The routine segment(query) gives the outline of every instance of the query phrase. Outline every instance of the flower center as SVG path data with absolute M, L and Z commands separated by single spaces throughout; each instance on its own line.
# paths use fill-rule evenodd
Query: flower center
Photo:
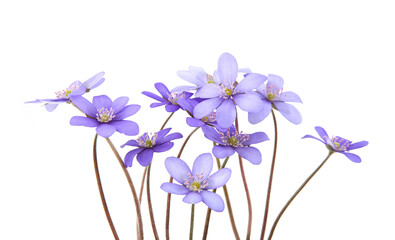
M 201 120 L 206 123 L 214 123 L 212 122 L 216 121 L 216 113 L 214 112 L 202 118 Z
M 263 91 L 267 96 L 268 100 L 271 101 L 275 100 L 276 96 L 280 95 L 281 94 L 282 94 L 283 89 L 279 89 L 273 85 L 271 84 L 266 84 L 266 89 L 263 89 Z
M 213 76 L 209 74 L 206 73 L 206 80 L 207 84 L 210 83 L 214 83 L 215 85 L 214 79 L 213 81 Z
M 240 133 L 236 131 L 235 131 L 231 133 L 230 128 L 226 133 L 220 132 L 218 133 L 221 135 L 221 139 L 224 144 L 224 145 L 228 146 L 239 147 L 244 147 L 244 142 L 245 142 L 249 139 L 249 135 L 247 134 L 243 134 L 241 131 Z
M 184 186 L 188 188 L 189 190 L 194 191 L 199 193 L 203 190 L 208 186 L 208 178 L 210 177 L 205 177 L 203 173 L 202 171 L 202 173 L 193 175 L 189 174 L 187 179 L 184 179 Z
M 349 141 L 340 137 L 335 137 L 331 139 L 333 140 L 332 141 L 336 148 L 335 150 L 338 151 L 343 151 L 341 152 L 348 151 L 348 149 L 351 143 L 351 141 Z
M 109 111 L 108 109 L 103 107 L 99 110 L 96 110 L 99 112 L 96 115 L 97 120 L 100 122 L 106 123 L 111 121 L 115 116 L 114 113 L 114 111 L 111 107 Z
M 184 92 L 180 94 L 181 93 L 172 92 L 174 93 L 169 94 L 169 96 L 168 101 L 175 105 L 177 105 L 177 100 L 181 98 L 181 99 L 185 99 L 185 95 Z
M 56 98 L 68 98 L 71 93 L 75 90 L 79 89 L 80 85 L 81 87 L 81 82 L 76 82 L 72 84 L 69 87 L 64 90 L 62 90 L 55 92 L 56 96 Z
M 225 82 L 220 85 L 222 89 L 220 93 L 220 96 L 225 99 L 230 98 L 228 97 L 232 98 L 233 95 L 237 93 L 237 91 L 235 91 L 235 86 L 228 82 Z
M 140 147 L 148 148 L 152 148 L 156 143 L 156 138 L 157 140 L 158 134 L 156 133 L 150 133 L 146 132 L 137 139 L 137 141 Z

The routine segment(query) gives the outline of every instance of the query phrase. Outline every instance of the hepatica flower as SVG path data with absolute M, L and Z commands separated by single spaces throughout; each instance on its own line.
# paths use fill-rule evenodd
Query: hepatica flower
M 92 103 L 81 96 L 72 96 L 71 101 L 82 111 L 86 114 L 86 117 L 78 116 L 71 117 L 70 124 L 74 126 L 78 126 L 95 127 L 97 134 L 105 138 L 109 137 L 116 131 L 129 136 L 137 135 L 139 131 L 138 123 L 128 120 L 123 120 L 126 118 L 135 114 L 140 108 L 140 106 L 135 104 L 126 105 L 129 99 L 128 97 L 120 97 L 113 101 L 106 95 L 94 96 Z
M 337 152 L 342 154 L 344 155 L 352 161 L 357 163 L 361 162 L 361 158 L 357 155 L 352 153 L 349 153 L 350 150 L 352 150 L 364 147 L 368 145 L 368 141 L 362 141 L 354 143 L 350 141 L 343 138 L 337 136 L 332 138 L 329 137 L 325 130 L 321 127 L 317 126 L 315 129 L 318 134 L 321 138 L 321 139 L 317 138 L 313 136 L 309 135 L 304 136 L 303 138 L 312 138 L 317 140 L 325 144 L 328 149 L 333 152 Z
M 180 99 L 178 102 L 181 107 L 188 112 L 191 116 L 192 117 L 187 117 L 186 121 L 189 126 L 194 127 L 200 127 L 208 125 L 209 126 L 213 126 L 217 128 L 217 129 L 224 130 L 225 132 L 226 129 L 221 128 L 218 124 L 216 120 L 216 114 L 217 113 L 213 112 L 204 117 L 199 119 L 194 116 L 193 115 L 193 111 L 194 107 L 202 100 L 192 99 Z
M 170 92 L 166 86 L 162 83 L 157 83 L 156 82 L 155 87 L 161 95 L 161 97 L 155 94 L 150 92 L 144 91 L 141 93 L 160 102 L 156 103 L 152 103 L 149 107 L 153 108 L 161 106 L 165 106 L 166 111 L 169 112 L 174 112 L 181 108 L 180 107 L 177 103 L 178 99 L 184 99 L 189 98 L 194 94 L 187 92 Z
M 241 109 L 248 112 L 257 112 L 261 111 L 264 105 L 258 96 L 251 92 L 268 78 L 265 76 L 260 74 L 252 73 L 248 74 L 244 79 L 237 84 L 236 80 L 238 73 L 238 65 L 235 58 L 230 53 L 224 53 L 219 58 L 217 71 L 219 80 L 219 85 L 215 84 L 205 84 L 195 95 L 196 97 L 208 99 L 195 106 L 194 115 L 197 118 L 202 118 L 213 112 L 216 108 L 216 117 L 219 125 L 224 128 L 229 128 L 235 120 L 236 116 L 236 105 Z
M 190 65 L 189 70 L 181 70 L 177 72 L 177 75 L 184 80 L 194 85 L 195 86 L 180 86 L 173 89 L 172 91 L 177 92 L 183 91 L 198 90 L 207 84 L 219 84 L 219 80 L 217 74 L 215 74 L 211 75 L 207 73 L 200 67 L 195 67 L 191 66 Z
M 188 165 L 181 159 L 174 157 L 168 157 L 165 161 L 165 166 L 168 172 L 179 184 L 173 183 L 164 183 L 161 185 L 161 189 L 169 193 L 186 196 L 182 199 L 185 203 L 194 204 L 201 202 L 205 203 L 209 208 L 220 213 L 224 210 L 224 203 L 221 197 L 217 194 L 208 190 L 219 188 L 226 184 L 230 178 L 231 174 L 231 170 L 227 168 L 221 169 L 211 175 L 210 175 L 213 165 L 213 159 L 211 153 L 205 153 L 198 156 L 195 160 L 191 171 Z
M 141 165 L 145 167 L 149 165 L 152 160 L 154 152 L 162 152 L 170 150 L 174 145 L 174 143 L 170 141 L 177 139 L 182 138 L 182 134 L 178 133 L 172 133 L 167 135 L 172 128 L 167 128 L 151 134 L 147 132 L 140 136 L 139 136 L 137 140 L 130 140 L 120 147 L 129 146 L 138 147 L 130 151 L 126 155 L 124 161 L 126 167 L 131 167 L 133 162 L 134 157 L 137 155 L 137 160 Z
M 58 105 L 58 104 L 63 103 L 70 102 L 70 97 L 73 96 L 80 96 L 93 89 L 97 87 L 103 83 L 105 79 L 103 78 L 104 74 L 104 72 L 100 72 L 87 80 L 83 83 L 79 82 L 81 81 L 76 81 L 71 84 L 68 88 L 55 92 L 56 98 L 52 99 L 38 99 L 34 101 L 30 101 L 25 103 L 44 103 L 46 110 L 50 112 L 54 110 Z
M 297 102 L 302 103 L 300 97 L 295 93 L 289 91 L 287 92 L 283 92 L 283 88 L 284 80 L 280 76 L 269 74 L 267 83 L 265 83 L 256 88 L 261 97 L 264 107 L 260 112 L 249 113 L 248 118 L 250 123 L 255 124 L 260 122 L 266 118 L 270 113 L 273 107 L 277 110 L 288 120 L 292 123 L 299 124 L 303 121 L 300 112 L 292 105 L 285 102 Z
M 261 163 L 262 157 L 260 151 L 256 148 L 249 145 L 254 144 L 269 140 L 268 136 L 263 132 L 258 132 L 251 134 L 245 134 L 241 132 L 239 133 L 233 126 L 225 132 L 217 132 L 214 128 L 208 127 L 202 127 L 203 132 L 205 137 L 219 145 L 214 146 L 213 151 L 214 156 L 218 158 L 224 158 L 228 157 L 232 155 L 236 152 L 243 158 L 247 160 L 256 165 Z

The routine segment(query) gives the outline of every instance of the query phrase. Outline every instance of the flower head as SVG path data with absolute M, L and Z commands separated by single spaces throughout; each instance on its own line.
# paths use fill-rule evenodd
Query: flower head
M 218 125 L 216 118 L 216 112 L 213 112 L 201 118 L 196 118 L 193 114 L 194 107 L 204 99 L 199 99 L 195 98 L 191 99 L 192 98 L 188 99 L 181 99 L 177 102 L 181 107 L 191 115 L 191 117 L 187 117 L 186 121 L 189 126 L 193 127 L 212 126 L 216 127 L 218 129 L 223 130 L 227 130 L 222 128 Z
M 183 199 L 184 202 L 191 204 L 195 204 L 202 201 L 211 209 L 218 212 L 222 212 L 224 209 L 224 203 L 221 197 L 217 194 L 208 190 L 219 188 L 226 184 L 230 178 L 231 174 L 231 170 L 227 168 L 221 169 L 211 175 L 210 175 L 213 165 L 213 159 L 211 153 L 205 153 L 198 156 L 194 162 L 192 170 L 189 167 L 183 160 L 175 157 L 168 157 L 165 161 L 165 166 L 169 174 L 180 184 L 172 183 L 164 183 L 161 185 L 161 189 L 169 193 L 180 195 L 186 195 Z
M 246 74 L 244 79 L 237 83 L 236 80 L 239 71 L 236 59 L 230 53 L 223 53 L 218 60 L 218 68 L 216 72 L 218 75 L 219 80 L 218 84 L 205 84 L 195 95 L 200 98 L 205 98 L 206 100 L 196 105 L 194 112 L 194 116 L 197 118 L 202 118 L 213 112 L 216 108 L 216 116 L 218 124 L 223 128 L 229 128 L 235 120 L 236 116 L 236 105 L 241 109 L 248 112 L 260 112 L 264 106 L 258 95 L 252 92 L 255 88 L 265 82 L 267 78 L 266 76 L 260 74 L 252 73 Z
M 104 74 L 104 72 L 100 72 L 87 80 L 83 83 L 79 81 L 77 81 L 73 82 L 70 86 L 62 90 L 56 91 L 55 94 L 56 98 L 52 99 L 38 99 L 34 101 L 30 101 L 25 103 L 44 103 L 45 106 L 47 111 L 52 111 L 59 105 L 57 104 L 63 103 L 70 102 L 71 95 L 72 96 L 80 96 L 89 91 L 97 87 L 103 83 L 105 79 L 103 78 Z
M 195 90 L 200 91 L 198 90 L 207 84 L 219 84 L 219 79 L 216 73 L 215 71 L 213 75 L 211 75 L 205 72 L 202 68 L 198 67 L 190 66 L 188 70 L 182 70 L 177 72 L 177 75 L 184 80 L 196 86 L 179 86 L 171 90 L 175 92 L 186 91 Z
M 283 88 L 284 80 L 280 76 L 269 74 L 267 83 L 264 83 L 256 88 L 264 106 L 260 112 L 249 112 L 248 118 L 250 123 L 255 124 L 260 122 L 264 120 L 270 113 L 273 108 L 279 111 L 286 119 L 295 124 L 300 124 L 302 121 L 302 117 L 298 110 L 292 105 L 285 102 L 297 102 L 302 103 L 300 97 L 296 94 L 292 92 L 283 92 Z
M 309 135 L 306 135 L 302 138 L 312 138 L 317 140 L 325 144 L 329 151 L 342 153 L 344 155 L 352 161 L 357 163 L 361 162 L 361 158 L 357 155 L 352 153 L 349 153 L 350 150 L 352 150 L 364 147 L 369 144 L 368 143 L 367 141 L 362 141 L 354 143 L 338 136 L 330 138 L 326 132 L 322 127 L 317 126 L 315 129 L 318 134 L 321 138 L 322 139 L 319 139 L 313 136 Z
M 185 92 L 170 92 L 166 86 L 162 83 L 157 83 L 156 82 L 155 87 L 161 95 L 161 97 L 155 94 L 150 92 L 144 91 L 141 93 L 160 102 L 156 103 L 152 103 L 149 107 L 153 108 L 165 105 L 165 108 L 167 112 L 174 112 L 181 108 L 178 104 L 178 100 L 181 99 L 186 99 L 191 97 L 193 93 Z
M 268 136 L 263 132 L 258 132 L 251 134 L 247 134 L 237 131 L 233 126 L 224 132 L 217 131 L 213 128 L 209 127 L 202 127 L 203 132 L 205 137 L 214 142 L 218 144 L 212 148 L 213 153 L 215 157 L 219 158 L 223 158 L 228 157 L 232 155 L 236 152 L 242 157 L 256 165 L 261 163 L 262 157 L 260 151 L 256 148 L 249 145 L 254 144 L 269 140 Z
M 173 140 L 178 139 L 184 137 L 179 133 L 174 133 L 168 134 L 171 128 L 167 128 L 154 133 L 149 133 L 147 132 L 140 136 L 135 140 L 131 140 L 122 145 L 121 147 L 130 146 L 137 147 L 126 154 L 124 161 L 126 167 L 131 167 L 133 162 L 134 157 L 137 155 L 137 161 L 144 167 L 149 165 L 152 160 L 154 152 L 162 152 L 170 150 L 174 146 Z
M 140 106 L 134 104 L 126 105 L 129 99 L 128 97 L 120 97 L 113 101 L 108 96 L 102 95 L 93 97 L 92 103 L 81 96 L 72 96 L 71 101 L 82 111 L 86 114 L 86 117 L 78 116 L 71 117 L 70 124 L 76 126 L 96 127 L 97 134 L 105 138 L 109 137 L 116 131 L 129 136 L 137 135 L 139 131 L 138 123 L 128 120 L 123 120 L 126 118 L 135 114 L 140 108 Z

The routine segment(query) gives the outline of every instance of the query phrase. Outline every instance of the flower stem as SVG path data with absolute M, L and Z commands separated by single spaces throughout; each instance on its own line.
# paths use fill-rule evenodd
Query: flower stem
M 247 183 L 243 165 L 242 158 L 240 155 L 241 154 L 238 154 L 240 169 L 242 178 L 247 200 L 248 210 L 248 220 L 247 233 L 246 240 L 248 240 L 250 239 L 252 224 L 252 207 L 250 195 Z M 236 111 L 235 127 L 238 132 L 239 132 L 239 128 L 237 112 Z
M 140 195 L 141 197 L 144 183 L 144 178 L 146 174 L 147 180 L 146 180 L 147 200 L 148 206 L 151 223 L 152 228 L 155 239 L 158 240 L 159 238 L 159 236 L 156 227 L 154 216 L 150 191 L 150 175 L 152 164 L 152 160 L 149 165 L 145 168 L 141 185 Z M 160 130 L 163 130 L 165 126 L 175 112 L 172 112 L 162 125 Z M 140 204 L 141 202 L 141 198 L 140 196 L 139 200 Z
M 109 138 L 106 138 L 107 141 L 118 161 L 122 169 L 127 180 L 132 193 L 135 205 L 138 222 L 139 231 L 137 231 L 137 239 L 142 240 L 143 238 L 143 226 L 141 213 L 140 208 L 140 203 L 139 205 L 137 194 L 135 190 L 134 185 L 131 178 L 129 173 L 120 156 L 113 144 Z
M 167 198 L 166 216 L 165 229 L 166 235 L 166 239 L 169 240 L 170 238 L 169 230 L 170 220 L 170 211 L 171 195 L 172 194 L 168 193 Z M 177 156 L 177 158 L 180 158 L 183 151 L 187 143 L 191 137 L 200 127 L 196 127 L 188 136 L 185 140 Z M 170 176 L 169 182 L 171 183 L 173 182 L 173 178 L 171 177 Z
M 288 201 L 282 209 L 276 218 L 274 222 L 269 235 L 268 240 L 271 240 L 275 229 L 281 217 L 287 208 L 291 203 L 294 199 L 299 193 L 313 177 L 322 167 L 327 161 L 332 154 L 334 153 L 333 151 L 329 151 L 329 153 L 327 157 L 325 159 L 318 167 L 305 181 L 297 190 L 293 195 Z
M 108 223 L 114 236 L 114 239 L 119 240 L 116 230 L 111 218 L 106 201 L 103 190 L 101 182 L 100 175 L 98 167 L 97 156 L 97 141 L 98 135 L 96 134 L 94 139 L 93 150 L 93 156 L 94 166 L 97 184 L 99 189 L 100 197 L 102 202 L 103 208 L 105 212 Z
M 189 240 L 192 240 L 193 239 L 193 235 L 194 221 L 194 220 L 195 204 L 192 204 L 191 209 L 191 216 L 190 225 L 190 229 Z
M 239 240 L 240 240 L 234 219 L 233 214 L 233 213 L 229 197 L 226 186 L 225 184 L 223 187 L 225 195 L 226 202 L 229 215 L 233 231 L 236 239 Z M 207 239 L 208 230 L 211 214 L 211 210 L 209 207 L 207 210 L 205 224 L 204 228 L 203 237 L 202 239 L 205 240 Z M 229 157 L 227 157 L 222 165 L 222 168 L 221 166 L 219 158 L 216 158 L 218 169 L 224 168 Z M 213 193 L 216 193 L 217 189 L 213 189 Z M 215 143 L 214 141 L 214 145 L 215 147 Z
M 264 238 L 267 221 L 269 207 L 271 190 L 272 183 L 274 170 L 276 155 L 277 149 L 278 135 L 278 131 L 276 118 L 273 110 L 271 110 L 274 124 L 275 137 L 274 142 L 274 147 L 272 161 L 269 179 L 268 187 L 267 191 L 265 208 L 263 222 L 261 233 L 260 240 L 263 240 Z

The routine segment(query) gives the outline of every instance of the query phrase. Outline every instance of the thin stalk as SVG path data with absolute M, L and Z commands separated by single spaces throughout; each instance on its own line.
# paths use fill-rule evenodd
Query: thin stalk
M 108 223 L 114 236 L 114 239 L 119 240 L 116 230 L 111 218 L 106 201 L 103 190 L 100 177 L 98 166 L 97 157 L 97 141 L 98 135 L 96 134 L 94 138 L 93 151 L 93 156 L 94 166 L 96 178 L 97 183 L 103 208 L 105 212 Z
M 150 175 L 152 163 L 152 160 L 151 162 L 148 166 L 147 175 L 147 181 L 146 186 L 147 196 L 147 200 L 148 206 L 152 229 L 154 236 L 156 240 L 159 240 L 159 236 L 156 227 L 154 216 L 152 205 L 150 190 Z
M 130 188 L 132 193 L 135 205 L 138 222 L 139 231 L 137 231 L 137 239 L 141 240 L 144 238 L 143 235 L 143 226 L 141 213 L 140 209 L 140 205 L 138 199 L 137 194 L 135 190 L 134 185 L 131 178 L 129 173 L 120 156 L 113 144 L 109 138 L 106 138 L 107 141 L 118 161 L 128 182 Z
M 250 195 L 246 178 L 243 165 L 242 158 L 239 154 L 238 154 L 240 169 L 241 174 L 243 183 L 245 190 L 247 200 L 248 210 L 248 220 L 247 231 L 246 240 L 249 240 L 251 235 L 252 221 L 252 207 Z M 235 126 L 237 131 L 239 132 L 238 117 L 236 112 Z
M 192 240 L 193 238 L 194 221 L 194 220 L 195 204 L 192 204 L 191 209 L 191 216 L 190 225 L 190 229 L 189 240 Z
M 169 226 L 170 224 L 170 211 L 171 195 L 172 194 L 168 193 L 167 198 L 166 216 L 165 229 L 166 235 L 166 239 L 169 240 L 170 238 Z M 178 152 L 177 158 L 180 158 L 183 151 L 187 143 L 191 137 L 200 127 L 196 127 L 188 136 L 185 140 L 183 144 L 180 149 L 179 154 Z M 171 177 L 170 176 L 169 182 L 171 183 L 173 182 L 173 178 Z
M 276 118 L 273 110 L 271 110 L 274 124 L 275 137 L 274 142 L 274 147 L 272 161 L 270 173 L 268 186 L 267 191 L 265 208 L 263 222 L 261 233 L 260 240 L 263 240 L 264 238 L 268 215 L 270 200 L 271 189 L 272 185 L 274 169 L 276 156 L 277 149 L 278 135 L 278 130 Z
M 288 201 L 282 209 L 276 218 L 274 222 L 269 235 L 268 240 L 271 240 L 275 229 L 281 217 L 287 208 L 306 185 L 314 176 L 322 167 L 327 161 L 332 154 L 334 153 L 333 151 L 329 151 L 329 153 L 327 157 L 325 159 L 318 167 L 304 182 L 297 190 L 293 195 Z
M 152 229 L 155 239 L 158 240 L 159 238 L 159 236 L 156 227 L 154 216 L 154 212 L 153 212 L 151 196 L 150 191 L 150 175 L 152 164 L 152 160 L 149 165 L 145 168 L 141 185 L 140 195 L 141 197 L 144 183 L 145 174 L 147 178 L 146 182 L 147 198 L 147 199 L 149 214 L 151 222 Z M 172 112 L 165 121 L 162 125 L 160 130 L 163 130 L 165 126 L 175 112 Z M 141 204 L 141 199 L 140 202 Z
M 248 240 L 250 239 L 252 224 L 252 207 L 251 200 L 247 183 L 243 165 L 242 159 L 243 158 L 239 155 L 238 154 L 239 160 L 240 169 L 244 186 L 247 200 L 248 208 L 248 215 L 249 213 L 248 221 L 247 234 L 246 239 Z
M 224 185 L 223 188 L 225 193 L 225 197 L 228 211 L 232 227 L 235 237 L 238 240 L 240 240 L 234 219 L 233 214 L 232 208 L 230 202 L 229 196 L 227 190 L 226 185 Z M 207 239 L 208 231 L 209 224 L 211 215 L 211 210 L 209 207 L 207 210 L 204 228 L 203 237 L 202 239 L 205 240 Z M 218 169 L 224 168 L 229 158 L 228 156 L 224 161 L 224 162 L 221 166 L 219 158 L 216 158 Z M 213 189 L 212 193 L 216 193 L 217 189 Z M 215 147 L 215 143 L 214 141 L 214 145 Z

